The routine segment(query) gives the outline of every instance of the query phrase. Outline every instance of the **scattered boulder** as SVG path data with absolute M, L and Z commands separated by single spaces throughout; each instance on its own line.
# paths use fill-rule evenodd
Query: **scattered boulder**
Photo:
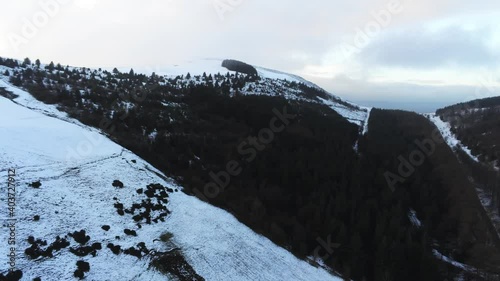
M 0 273 L 0 280 L 17 281 L 21 280 L 21 279 L 23 276 L 23 274 L 21 270 L 17 270 L 12 272 L 10 271 L 6 274 L 8 275 L 4 275 Z
M 62 239 L 59 237 L 57 237 L 55 242 L 54 242 L 51 244 L 52 248 L 56 251 L 58 251 L 69 246 L 70 244 L 66 239 Z
M 90 264 L 87 262 L 80 260 L 76 262 L 77 268 L 74 273 L 74 276 L 80 279 L 84 279 L 85 272 L 89 272 L 90 270 Z
M 33 181 L 30 185 L 29 183 L 29 186 L 35 188 L 40 188 L 42 184 L 41 183 L 39 180 L 34 182 Z
M 96 249 L 90 246 L 82 246 L 78 248 L 70 248 L 70 252 L 77 256 L 82 257 L 88 256 L 91 253 L 94 258 L 97 254 Z
M 142 255 L 141 250 L 139 250 L 133 247 L 130 247 L 130 248 L 123 251 L 125 255 L 126 254 L 129 255 L 134 256 L 140 259 L 141 257 L 142 259 Z
M 69 233 L 68 235 L 73 238 L 76 242 L 82 245 L 86 244 L 90 239 L 90 236 L 86 235 L 86 231 L 84 230 L 80 230 L 82 231 L 76 231 L 72 233 Z
M 41 249 L 37 244 L 33 244 L 28 248 L 24 250 L 25 254 L 31 259 L 36 259 L 42 256 L 43 251 Z
M 81 261 L 77 261 L 76 264 L 78 269 L 84 272 L 89 272 L 90 270 L 90 264 L 87 262 L 80 260 Z
M 36 259 L 40 257 L 46 257 L 50 258 L 53 257 L 53 251 L 58 251 L 69 246 L 70 244 L 66 239 L 62 239 L 59 237 L 56 238 L 56 240 L 43 250 L 42 246 L 43 247 L 47 246 L 47 241 L 39 239 L 35 239 L 33 236 L 29 236 L 27 240 L 31 246 L 25 249 L 25 253 L 28 257 L 32 259 Z
M 124 229 L 124 233 L 127 235 L 133 236 L 137 236 L 137 235 L 136 231 L 127 229 Z
M 144 192 L 146 196 L 150 198 L 154 197 L 155 191 L 150 189 L 149 189 Z
M 107 245 L 107 249 L 108 248 L 116 255 L 120 254 L 121 250 L 121 246 L 117 245 L 112 244 L 114 243 L 110 243 Z
M 114 187 L 123 188 L 124 186 L 124 185 L 121 181 L 117 180 L 114 180 L 112 184 Z
M 74 277 L 81 279 L 85 278 L 84 277 L 84 272 L 78 269 L 74 271 Z
M 101 228 L 105 231 L 109 231 L 110 230 L 110 226 L 108 225 L 103 225 Z
M 93 243 L 91 247 L 96 250 L 101 250 L 102 248 L 102 244 L 97 242 L 95 243 Z

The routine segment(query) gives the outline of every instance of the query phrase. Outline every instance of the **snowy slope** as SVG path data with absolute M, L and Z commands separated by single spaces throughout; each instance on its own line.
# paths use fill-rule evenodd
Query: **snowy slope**
M 222 59 L 207 59 L 193 59 L 176 62 L 172 64 L 159 67 L 155 69 L 145 69 L 144 72 L 152 71 L 156 71 L 156 74 L 170 76 L 185 75 L 189 72 L 192 76 L 197 75 L 202 75 L 203 73 L 210 74 L 214 75 L 219 73 L 224 75 L 228 72 L 231 73 L 235 73 L 234 71 L 230 71 L 226 68 L 222 66 Z M 124 68 L 123 71 L 128 71 L 129 69 Z M 152 74 L 150 73 L 146 73 L 147 75 Z
M 159 67 L 155 70 L 158 74 L 171 76 L 184 75 L 188 73 L 192 75 L 201 75 L 204 73 L 213 75 L 218 73 L 222 74 L 231 73 L 236 73 L 221 66 L 224 59 L 210 58 L 196 58 L 177 62 L 170 65 Z M 298 83 L 303 83 L 311 87 L 315 87 L 321 89 L 320 87 L 296 75 L 283 72 L 262 67 L 254 66 L 257 70 L 259 77 L 277 80 L 283 80 L 294 81 Z M 122 71 L 128 72 L 131 68 L 121 68 Z M 143 69 L 147 72 L 148 70 L 153 71 L 153 69 Z
M 272 79 L 294 81 L 298 83 L 302 83 L 308 86 L 320 89 L 322 90 L 320 87 L 313 83 L 301 77 L 296 75 L 283 72 L 266 68 L 257 66 L 253 66 L 256 68 L 259 75 L 261 77 Z
M 339 97 L 329 93 L 317 85 L 297 75 L 287 73 L 258 66 L 254 66 L 257 70 L 260 77 L 273 80 L 285 80 L 304 84 L 312 88 L 315 88 L 327 94 L 332 99 L 325 99 L 317 96 L 318 101 L 328 106 L 345 118 L 350 122 L 355 124 L 364 129 L 361 130 L 364 135 L 366 128 L 367 130 L 369 113 L 372 108 L 363 107 L 341 99 Z M 351 105 L 348 107 L 342 103 Z M 339 104 L 338 100 L 344 102 Z
M 367 127 L 366 126 L 370 108 L 362 107 L 347 101 L 345 101 L 334 95 L 324 90 L 317 85 L 299 76 L 258 66 L 253 66 L 257 70 L 259 77 L 265 80 L 258 84 L 254 83 L 248 83 L 253 87 L 247 87 L 243 94 L 252 95 L 277 95 L 279 93 L 283 95 L 288 99 L 301 100 L 307 100 L 301 94 L 301 92 L 287 87 L 282 81 L 301 83 L 309 87 L 317 89 L 327 94 L 332 99 L 326 99 L 319 97 L 315 100 L 309 100 L 309 101 L 322 103 L 328 106 L 344 117 L 349 121 L 363 128 Z M 189 74 L 193 75 L 201 75 L 204 73 L 213 75 L 217 74 L 236 73 L 231 71 L 222 66 L 223 59 L 217 59 L 193 59 L 157 69 L 157 74 L 167 75 L 171 77 Z M 348 108 L 345 104 L 351 105 Z M 337 102 L 342 100 L 342 103 Z
M 139 188 L 145 188 L 148 184 L 159 183 L 173 190 L 181 189 L 140 158 L 104 137 L 96 131 L 70 119 L 53 107 L 37 102 L 28 93 L 14 88 L 7 83 L 1 82 L 0 87 L 4 87 L 20 96 L 14 102 L 0 96 L 0 172 L 6 176 L 9 169 L 15 169 L 17 184 L 16 196 L 17 202 L 16 211 L 17 267 L 24 272 L 23 280 L 30 280 L 39 276 L 44 280 L 76 280 L 73 276 L 77 260 L 89 261 L 91 270 L 86 275 L 86 280 L 173 280 L 149 267 L 150 257 L 137 258 L 123 253 L 116 255 L 105 247 L 109 242 L 129 248 L 143 241 L 150 250 L 166 251 L 174 246 L 180 248 L 187 261 L 197 273 L 207 280 L 319 280 L 341 280 L 320 268 L 316 268 L 292 255 L 266 238 L 253 232 L 228 213 L 180 192 L 169 192 L 169 202 L 167 206 L 171 213 L 164 222 L 138 227 L 129 214 L 119 216 L 113 203 L 120 202 L 127 207 L 147 198 L 135 190 Z M 66 248 L 54 253 L 54 257 L 29 260 L 23 253 L 29 246 L 27 239 L 29 235 L 46 240 L 50 244 L 56 236 L 65 237 L 67 233 L 85 229 L 90 237 L 90 244 L 97 242 L 102 243 L 104 249 L 97 251 L 96 257 L 89 256 L 81 258 L 74 255 Z M 7 232 L 1 231 L 0 236 L 0 272 L 5 274 L 7 261 Z M 6 205 L 7 193 L 0 193 L 0 218 L 5 219 L 7 215 Z M 167 231 L 173 234 L 172 243 L 168 244 L 155 240 Z M 137 237 L 124 235 L 125 228 L 137 231 Z M 120 189 L 112 186 L 114 179 L 124 183 L 124 188 Z M 38 180 L 43 184 L 37 189 L 27 185 Z M 69 236 L 70 247 L 76 247 L 77 243 Z M 101 225 L 110 225 L 110 231 L 101 230 Z M 37 215 L 41 217 L 38 222 L 32 218 Z
M 350 108 L 331 100 L 327 100 L 319 97 L 317 98 L 323 102 L 323 103 L 331 108 L 352 123 L 356 124 L 362 128 L 362 133 L 365 134 L 368 129 L 368 124 L 369 114 L 372 108 L 359 107 L 359 109 L 354 109 Z
M 474 160 L 474 161 L 479 162 L 479 159 L 473 155 L 470 149 L 461 143 L 461 142 L 451 131 L 451 125 L 448 123 L 444 121 L 438 116 L 435 114 L 424 114 L 424 116 L 434 123 L 447 143 L 451 148 L 459 147 L 462 150 Z
M 256 68 L 261 80 L 257 82 L 248 82 L 240 94 L 249 95 L 258 95 L 281 96 L 287 99 L 304 101 L 323 104 L 329 107 L 350 122 L 360 126 L 360 135 L 366 127 L 370 108 L 360 106 L 345 100 L 326 91 L 317 85 L 299 76 L 258 66 L 253 66 Z M 197 59 L 185 60 L 161 67 L 151 68 L 143 68 L 135 69 L 135 73 L 144 73 L 148 75 L 154 72 L 167 78 L 174 78 L 178 76 L 183 76 L 184 78 L 177 82 L 179 87 L 187 85 L 191 83 L 196 84 L 204 84 L 203 79 L 195 76 L 220 74 L 224 75 L 228 73 L 232 75 L 236 73 L 222 66 L 223 59 L 212 58 L 210 59 L 201 59 Z M 100 80 L 105 74 L 100 70 L 81 68 L 69 67 L 69 70 L 77 70 L 84 73 L 85 78 L 90 79 L 92 75 L 90 74 L 95 74 L 95 79 Z M 296 84 L 292 87 L 291 83 L 303 84 L 316 90 L 319 94 L 316 98 L 306 95 Z M 6 81 L 10 78 L 2 75 L 7 69 L 11 73 L 15 70 L 4 66 L 0 66 L 0 79 Z M 131 69 L 123 66 L 120 70 L 126 73 Z M 186 76 L 189 73 L 192 76 L 188 80 Z

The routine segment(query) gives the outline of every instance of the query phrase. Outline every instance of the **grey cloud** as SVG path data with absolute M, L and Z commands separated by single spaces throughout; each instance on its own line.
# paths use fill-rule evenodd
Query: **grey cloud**
M 361 105 L 392 109 L 400 109 L 426 113 L 432 112 L 439 108 L 457 103 L 498 95 L 500 94 L 500 88 L 494 88 L 494 91 L 489 91 L 485 88 L 480 88 L 480 86 L 458 85 L 423 85 L 410 82 L 392 83 L 376 83 L 363 80 L 351 79 L 343 75 L 339 75 L 333 79 L 322 79 L 307 77 L 323 87 L 330 92 L 336 95 Z
M 306 2 L 252 0 L 230 1 L 237 4 L 220 19 L 212 3 L 230 0 L 205 0 L 179 1 L 148 0 L 140 3 L 130 0 L 95 1 L 96 6 L 85 10 L 69 1 L 32 40 L 17 53 L 8 48 L 0 55 L 15 57 L 21 59 L 25 57 L 38 58 L 45 62 L 56 61 L 65 64 L 92 67 L 116 67 L 156 69 L 194 58 L 234 58 L 253 64 L 299 74 L 309 69 L 320 72 L 326 69 L 322 76 L 328 75 L 333 67 L 328 67 L 336 46 L 341 45 L 346 37 L 354 36 L 357 30 L 373 20 L 372 11 L 379 11 L 387 6 L 388 0 L 329 1 L 313 0 Z M 500 61 L 484 44 L 492 34 L 486 29 L 469 32 L 455 27 L 436 33 L 420 29 L 397 31 L 410 26 L 422 26 L 437 20 L 450 19 L 459 25 L 464 14 L 482 14 L 492 11 L 498 11 L 499 2 L 489 0 L 477 0 L 473 2 L 465 0 L 422 0 L 418 1 L 405 1 L 405 8 L 372 44 L 366 47 L 360 55 L 361 63 L 346 61 L 334 66 L 348 73 L 365 73 L 368 78 L 377 72 L 377 65 L 405 67 L 424 71 L 429 68 L 449 68 L 447 64 L 457 65 L 472 73 L 477 65 L 494 65 Z M 429 93 L 453 92 L 435 87 L 426 89 L 414 85 L 421 84 L 439 85 L 439 81 L 410 81 L 413 85 L 375 85 L 361 81 L 319 80 L 313 77 L 306 77 L 341 96 L 355 100 L 398 99 L 409 101 L 404 96 L 433 100 Z M 21 31 L 23 18 L 30 18 L 41 9 L 38 0 L 6 1 L 2 7 L 8 13 L 0 19 L 0 35 Z M 498 12 L 493 15 L 482 16 L 487 27 L 489 21 L 492 28 L 498 25 Z M 9 46 L 5 36 L 0 36 L 0 47 Z
M 426 69 L 457 65 L 466 67 L 485 66 L 493 65 L 499 63 L 499 58 L 498 54 L 488 48 L 486 41 L 491 38 L 492 34 L 489 29 L 485 28 L 479 30 L 469 31 L 463 29 L 459 27 L 451 27 L 435 32 L 429 31 L 422 28 L 393 32 L 380 37 L 363 49 L 360 55 L 361 60 L 365 63 L 383 66 Z

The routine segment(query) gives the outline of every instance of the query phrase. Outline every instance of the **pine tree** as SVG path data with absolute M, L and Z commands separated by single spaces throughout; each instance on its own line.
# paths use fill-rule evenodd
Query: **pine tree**
M 51 72 L 53 71 L 55 67 L 53 62 L 51 60 L 51 63 L 46 67 L 47 71 L 48 69 L 50 73 Z
M 31 62 L 29 58 L 25 58 L 22 65 L 24 67 L 31 65 Z
M 21 74 L 17 74 L 16 76 L 11 76 L 10 81 L 14 86 L 21 86 L 22 84 L 22 78 Z

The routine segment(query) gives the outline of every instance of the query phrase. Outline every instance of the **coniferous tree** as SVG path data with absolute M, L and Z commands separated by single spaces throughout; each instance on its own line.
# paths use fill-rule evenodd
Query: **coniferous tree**
M 46 67 L 47 70 L 49 70 L 49 72 L 53 72 L 53 71 L 55 67 L 54 63 L 51 61 L 49 65 L 47 66 Z
M 29 58 L 25 58 L 22 64 L 23 67 L 30 66 L 31 64 L 31 62 Z

